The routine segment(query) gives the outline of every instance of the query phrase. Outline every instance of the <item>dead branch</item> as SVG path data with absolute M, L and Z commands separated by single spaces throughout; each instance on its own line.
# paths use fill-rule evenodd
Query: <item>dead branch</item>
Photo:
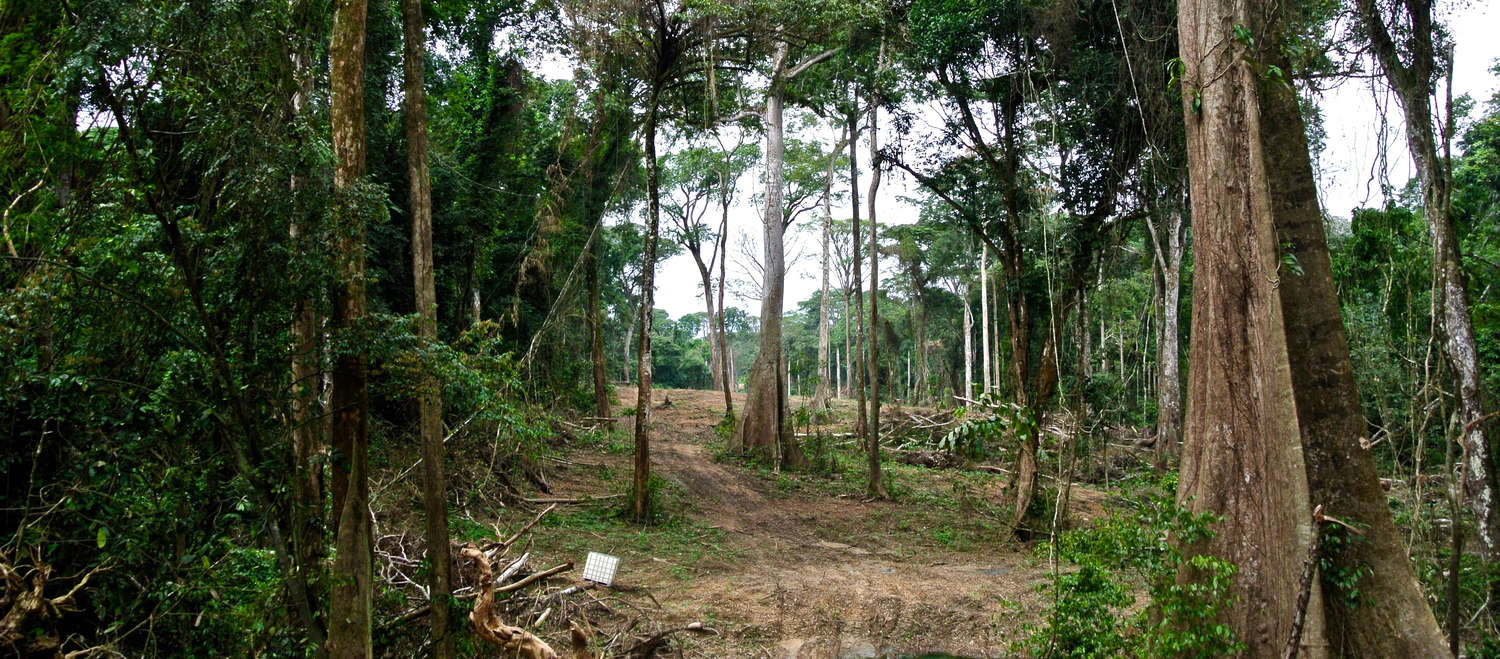
M 93 576 L 108 569 L 107 564 L 101 564 L 89 570 L 63 595 L 48 598 L 44 593 L 52 574 L 52 567 L 43 562 L 40 549 L 33 548 L 29 565 L 14 564 L 6 552 L 0 551 L 0 581 L 4 591 L 0 595 L 0 646 L 16 656 L 59 656 L 62 642 L 56 630 L 64 614 L 80 611 L 76 598 Z
M 563 498 L 552 498 L 522 499 L 530 504 L 578 504 L 605 501 L 621 498 L 627 495 L 622 493 L 597 497 Z
M 512 656 L 528 659 L 560 659 L 559 655 L 547 644 L 539 638 L 524 629 L 504 624 L 500 619 L 494 603 L 495 590 L 489 557 L 471 542 L 461 550 L 461 555 L 473 559 L 478 566 L 480 573 L 480 588 L 478 598 L 469 616 L 470 621 L 479 637 Z
M 524 534 L 537 524 L 541 518 L 553 510 L 556 506 L 552 505 L 538 513 L 535 517 L 505 541 L 495 544 L 486 546 L 485 551 L 491 551 L 496 548 L 508 548 Z
M 535 573 L 517 582 L 496 588 L 496 592 L 509 592 L 521 589 L 532 583 L 571 569 L 573 568 L 573 562 L 567 562 L 544 571 Z
M 679 632 L 688 631 L 708 635 L 719 635 L 718 631 L 708 627 L 699 622 L 694 622 L 684 626 L 664 630 L 638 642 L 626 651 L 627 656 L 644 659 L 655 656 L 657 652 L 665 647 L 670 640 L 671 636 Z

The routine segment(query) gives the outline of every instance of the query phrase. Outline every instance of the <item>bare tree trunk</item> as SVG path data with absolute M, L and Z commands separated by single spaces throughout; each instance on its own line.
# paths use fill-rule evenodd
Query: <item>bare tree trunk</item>
M 720 345 L 722 376 L 722 386 L 725 402 L 725 417 L 733 417 L 733 408 L 732 391 L 734 387 L 734 372 L 732 351 L 725 326 L 725 298 L 726 280 L 729 208 L 731 201 L 728 180 L 728 169 L 730 165 L 726 155 L 725 169 L 720 172 L 721 194 L 721 221 L 717 245 L 719 249 L 718 263 L 720 267 L 718 293 L 717 339 Z
M 988 256 L 985 247 L 980 245 L 980 293 L 983 375 L 983 388 L 986 393 L 993 392 L 995 383 L 992 373 L 990 314 L 988 274 Z
M 845 339 L 842 357 L 843 371 L 843 378 L 841 384 L 843 397 L 847 398 L 852 397 L 852 382 L 854 378 L 852 363 L 853 355 L 852 328 L 857 318 L 851 315 L 853 307 L 850 297 L 850 287 L 845 287 L 844 292 L 844 299 L 843 314 L 845 329 Z
M 644 138 L 644 146 L 647 165 L 648 209 L 648 225 L 645 237 L 641 270 L 640 334 L 637 355 L 637 402 L 635 416 L 635 442 L 632 499 L 632 516 L 636 522 L 647 522 L 649 513 L 650 443 L 653 365 L 652 338 L 654 318 L 654 280 L 659 233 L 660 205 L 660 175 L 656 149 L 659 97 L 659 89 L 652 90 Z
M 964 396 L 967 401 L 973 400 L 973 349 L 972 344 L 973 320 L 972 308 L 970 304 L 971 289 L 969 285 L 965 284 L 963 290 L 963 322 L 964 344 Z M 965 401 L 964 406 L 970 405 Z
M 823 197 L 823 217 L 821 241 L 822 256 L 821 263 L 821 287 L 819 321 L 818 364 L 818 380 L 816 390 L 809 406 L 815 410 L 827 410 L 829 406 L 830 389 L 829 366 L 830 335 L 829 320 L 829 283 L 831 227 L 831 197 L 836 161 L 843 146 L 842 141 L 832 149 L 828 160 Z
M 866 436 L 869 431 L 867 392 L 870 377 L 865 356 L 868 346 L 868 336 L 863 322 L 864 310 L 862 263 L 861 224 L 859 208 L 859 199 L 857 151 L 859 116 L 856 110 L 846 118 L 850 142 L 848 146 L 850 181 L 852 267 L 850 279 L 853 283 L 853 293 L 855 312 L 851 320 L 847 321 L 856 331 L 857 350 L 850 355 L 853 359 L 851 381 L 855 391 L 857 410 L 855 436 Z M 851 97 L 857 107 L 857 94 Z
M 622 380 L 628 383 L 631 379 L 630 367 L 631 357 L 630 348 L 634 341 L 639 319 L 638 310 L 632 312 L 633 316 L 626 324 L 626 331 L 622 347 L 623 354 L 622 369 Z
M 757 357 L 752 366 L 745 409 L 737 428 L 735 443 L 742 451 L 779 458 L 778 466 L 800 467 L 803 463 L 801 453 L 788 427 L 786 379 L 780 375 L 785 371 L 781 326 L 785 271 L 783 238 L 785 229 L 783 213 L 784 166 L 783 100 L 789 47 L 784 43 L 779 43 L 774 54 L 771 87 L 767 92 L 763 118 L 766 134 L 765 162 L 766 166 L 764 228 L 764 287 L 762 299 L 760 345 Z
M 1358 0 L 1356 4 L 1374 53 L 1404 109 L 1408 147 L 1422 180 L 1424 214 L 1432 237 L 1434 277 L 1438 291 L 1438 309 L 1444 358 L 1454 376 L 1464 454 L 1465 498 L 1476 519 L 1481 553 L 1487 563 L 1500 559 L 1500 505 L 1495 494 L 1500 487 L 1493 435 L 1485 419 L 1486 402 L 1458 238 L 1450 216 L 1451 174 L 1436 144 L 1441 136 L 1446 153 L 1449 135 L 1437 135 L 1430 96 L 1438 69 L 1433 40 L 1432 3 L 1428 0 L 1412 0 L 1402 4 L 1407 19 L 1394 18 L 1393 23 L 1410 25 L 1399 32 L 1405 42 L 1397 44 L 1374 0 Z M 1401 54 L 1406 53 L 1409 61 L 1402 63 Z
M 437 311 L 432 242 L 432 208 L 428 158 L 427 108 L 425 89 L 425 28 L 420 0 L 402 0 L 404 55 L 404 91 L 412 231 L 412 256 L 416 311 L 419 315 L 418 336 L 425 343 L 437 343 Z M 423 503 L 430 607 L 429 620 L 434 658 L 455 657 L 455 648 L 449 632 L 449 604 L 451 597 L 450 557 L 444 468 L 443 401 L 440 381 L 430 376 L 423 384 L 419 397 L 419 419 L 423 480 Z
M 705 336 L 710 346 L 710 362 L 709 367 L 712 374 L 713 386 L 714 390 L 722 390 L 723 382 L 722 355 L 717 337 L 717 313 L 715 307 L 710 266 L 703 261 L 701 257 L 696 251 L 688 250 L 692 256 L 699 271 L 704 293 L 704 297 L 706 308 L 707 331 Z
M 1279 657 L 1294 628 L 1302 563 L 1314 539 L 1293 387 L 1278 282 L 1291 275 L 1280 269 L 1272 208 L 1275 199 L 1268 181 L 1266 146 L 1262 140 L 1260 91 L 1272 86 L 1262 81 L 1259 59 L 1232 30 L 1249 30 L 1264 47 L 1275 48 L 1279 32 L 1267 0 L 1191 0 L 1179 5 L 1180 48 L 1185 68 L 1183 86 L 1194 229 L 1194 285 L 1188 415 L 1186 419 L 1178 500 L 1193 512 L 1212 512 L 1224 517 L 1215 537 L 1184 548 L 1189 555 L 1205 553 L 1227 560 L 1239 568 L 1229 594 L 1237 599 L 1222 614 L 1223 620 L 1247 646 L 1247 656 Z M 1316 603 L 1306 611 L 1310 629 L 1321 630 L 1322 606 Z M 1319 648 L 1323 641 L 1315 632 L 1303 639 L 1302 649 Z M 1178 578 L 1188 582 L 1199 576 L 1185 569 Z
M 1363 574 L 1358 583 L 1359 603 L 1355 608 L 1345 604 L 1339 584 L 1324 580 L 1326 632 L 1333 655 L 1353 657 L 1435 657 L 1445 650 L 1444 638 L 1413 572 L 1380 483 L 1373 456 L 1361 443 L 1367 432 L 1342 319 L 1306 140 L 1296 95 L 1285 87 L 1263 86 L 1260 126 L 1276 228 L 1276 244 L 1285 246 L 1301 269 L 1300 275 L 1283 271 L 1278 281 L 1311 505 L 1323 507 L 1326 514 L 1362 528 L 1362 537 L 1322 556 L 1347 573 Z
M 870 378 L 870 398 L 869 431 L 867 450 L 868 468 L 867 495 L 874 498 L 889 498 L 883 484 L 880 456 L 880 400 L 878 361 L 879 355 L 878 295 L 879 287 L 879 272 L 878 229 L 876 207 L 876 200 L 882 172 L 879 159 L 878 142 L 878 104 L 871 102 L 869 128 L 869 142 L 872 173 L 868 195 L 869 219 L 870 299 L 868 334 L 867 368 Z
M 598 267 L 599 263 L 598 258 L 602 241 L 596 239 L 589 247 L 587 268 L 588 308 L 588 317 L 590 336 L 590 348 L 595 409 L 593 414 L 602 419 L 612 419 L 610 396 L 608 390 L 603 333 L 603 327 Z M 608 424 L 613 429 L 613 420 Z
M 1174 203 L 1166 218 L 1166 246 L 1162 245 L 1151 215 L 1147 216 L 1157 267 L 1162 276 L 1161 304 L 1162 310 L 1158 336 L 1157 383 L 1158 410 L 1155 449 L 1158 468 L 1163 468 L 1177 454 L 1181 437 L 1181 401 L 1179 355 L 1179 311 L 1183 233 L 1184 224 L 1181 210 Z
M 930 367 L 927 348 L 926 319 L 926 294 L 919 289 L 916 298 L 916 370 L 911 376 L 912 380 L 910 396 L 914 404 L 924 404 L 930 402 L 930 393 L 928 384 Z
M 345 352 L 337 357 L 333 372 L 332 408 L 335 417 L 330 440 L 336 459 L 332 460 L 335 548 L 326 649 L 334 657 L 370 657 L 373 650 L 371 636 L 373 584 L 371 527 L 368 505 L 367 369 L 362 353 Z M 329 55 L 331 92 L 330 117 L 336 158 L 335 189 L 349 194 L 365 172 L 364 84 L 366 0 L 341 0 L 336 3 Z M 340 283 L 333 287 L 332 324 L 337 331 L 352 335 L 365 313 L 363 215 L 345 198 L 340 209 L 342 235 L 337 240 L 342 261 Z
M 835 346 L 833 358 L 831 365 L 831 375 L 834 382 L 834 397 L 841 396 L 843 383 L 841 370 L 839 366 L 842 362 L 840 361 L 841 357 L 839 349 Z

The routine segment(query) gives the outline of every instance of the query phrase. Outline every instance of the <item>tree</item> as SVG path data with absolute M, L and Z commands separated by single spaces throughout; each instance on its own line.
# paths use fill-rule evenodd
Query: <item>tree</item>
M 368 503 L 367 370 L 362 354 L 348 348 L 337 355 L 333 375 L 332 411 L 335 416 L 330 445 L 337 456 L 333 469 L 335 557 L 326 649 L 331 656 L 372 656 L 371 632 L 373 587 L 372 542 Z M 363 85 L 366 0 L 339 0 L 336 5 L 330 52 L 332 90 L 330 116 L 336 158 L 335 189 L 344 196 L 341 219 L 349 225 L 361 225 L 362 219 L 354 202 L 365 165 L 364 92 Z M 345 225 L 340 243 L 342 284 L 334 286 L 332 323 L 339 331 L 352 334 L 364 314 L 364 227 Z
M 880 101 L 876 91 L 872 90 L 869 106 L 869 143 L 872 169 L 867 201 L 869 220 L 870 308 L 867 351 L 870 398 L 870 404 L 867 446 L 867 496 L 882 499 L 890 497 L 883 484 L 880 457 L 880 400 L 878 359 L 879 331 L 878 297 L 879 293 L 879 252 L 877 244 L 879 230 L 877 222 L 876 201 L 882 173 L 882 163 L 879 155 L 878 126 Z M 879 69 L 886 66 L 885 49 L 882 43 Z
M 1202 0 L 1180 6 L 1183 97 L 1195 241 L 1191 365 L 1178 500 L 1195 512 L 1210 511 L 1225 517 L 1216 535 L 1187 549 L 1224 558 L 1239 567 L 1232 590 L 1237 602 L 1223 616 L 1253 656 L 1279 656 L 1306 647 L 1319 647 L 1326 637 L 1348 646 L 1353 655 L 1433 656 L 1436 625 L 1417 591 L 1394 534 L 1369 454 L 1358 446 L 1361 423 L 1329 267 L 1300 117 L 1293 92 L 1274 78 L 1285 62 L 1280 52 L 1281 16 L 1269 3 L 1242 4 Z M 1318 556 L 1323 511 L 1334 507 L 1367 525 L 1374 585 L 1392 594 L 1380 611 L 1339 614 L 1338 589 L 1296 581 L 1306 556 Z M 1185 569 L 1179 580 L 1201 577 Z
M 1404 110 L 1408 148 L 1421 178 L 1423 210 L 1432 240 L 1434 277 L 1437 291 L 1439 326 L 1445 360 L 1454 377 L 1458 411 L 1457 417 L 1465 456 L 1465 498 L 1476 519 L 1482 554 L 1488 562 L 1500 559 L 1500 476 L 1497 472 L 1496 441 L 1486 414 L 1487 405 L 1458 234 L 1451 219 L 1452 173 L 1448 158 L 1452 122 L 1451 100 L 1447 133 L 1439 134 L 1434 127 L 1436 121 L 1431 99 L 1441 69 L 1439 27 L 1432 22 L 1432 0 L 1404 0 L 1389 18 L 1374 0 L 1357 0 L 1356 7 L 1360 25 L 1373 53 Z M 1447 68 L 1452 69 L 1452 49 L 1447 52 Z
M 764 234 L 764 266 L 760 349 L 752 366 L 744 412 L 736 428 L 733 444 L 741 450 L 769 457 L 778 465 L 801 466 L 803 460 L 800 449 L 790 431 L 781 327 L 785 270 L 783 235 L 789 223 L 785 216 L 785 145 L 783 114 L 787 84 L 805 71 L 832 56 L 834 51 L 823 51 L 794 64 L 787 36 L 777 36 L 770 64 L 769 81 L 761 111 L 761 121 L 766 132 L 764 155 L 766 171 L 764 212 L 762 218 Z
M 412 266 L 417 312 L 419 316 L 418 337 L 430 344 L 437 342 L 437 302 L 432 253 L 432 206 L 428 159 L 428 141 L 425 78 L 425 27 L 420 0 L 402 0 L 405 79 L 404 88 L 412 234 Z M 419 399 L 419 431 L 423 469 L 423 501 L 430 608 L 429 618 L 434 657 L 455 657 L 453 642 L 448 632 L 451 591 L 449 536 L 447 517 L 441 389 L 435 378 L 429 376 L 423 384 Z
M 822 197 L 823 203 L 823 220 L 821 226 L 821 283 L 819 303 L 818 355 L 817 386 L 809 405 L 813 410 L 827 411 L 830 406 L 832 380 L 829 361 L 830 343 L 829 308 L 829 292 L 830 250 L 832 238 L 832 216 L 831 203 L 834 195 L 833 184 L 835 177 L 835 167 L 848 138 L 845 131 L 828 156 Z

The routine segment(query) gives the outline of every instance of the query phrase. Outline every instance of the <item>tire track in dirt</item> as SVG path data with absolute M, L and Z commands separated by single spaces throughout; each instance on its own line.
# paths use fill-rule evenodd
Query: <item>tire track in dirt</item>
M 722 413 L 722 393 L 672 390 L 658 394 L 672 405 L 653 409 L 653 472 L 679 485 L 703 523 L 726 531 L 725 543 L 737 557 L 686 582 L 659 584 L 659 595 L 669 612 L 686 620 L 715 619 L 731 623 L 724 636 L 707 642 L 700 656 L 869 657 L 941 652 L 961 656 L 1007 656 L 1007 638 L 1013 638 L 1019 623 L 1036 617 L 1005 603 L 1035 599 L 1034 586 L 1046 572 L 1016 553 L 982 556 L 908 547 L 909 539 L 876 522 L 862 527 L 859 537 L 838 537 L 829 528 L 850 528 L 851 520 L 876 519 L 901 512 L 902 503 L 863 501 L 802 492 L 779 496 L 771 483 L 740 466 L 716 461 L 708 447 Z

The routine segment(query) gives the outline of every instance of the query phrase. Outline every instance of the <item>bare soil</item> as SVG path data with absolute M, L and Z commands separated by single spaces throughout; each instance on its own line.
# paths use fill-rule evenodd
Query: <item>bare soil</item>
M 562 553 L 595 550 L 622 557 L 617 582 L 647 591 L 659 609 L 644 612 L 672 627 L 698 621 L 720 632 L 716 635 L 681 635 L 682 657 L 762 657 L 1009 656 L 1023 624 L 1036 622 L 1038 587 L 1048 580 L 1047 560 L 1007 536 L 987 505 L 1001 501 L 1001 475 L 886 464 L 896 500 L 872 501 L 861 498 L 863 483 L 847 472 L 828 475 L 782 474 L 715 456 L 715 426 L 723 416 L 722 392 L 659 389 L 652 410 L 652 470 L 665 481 L 667 521 L 660 528 L 619 525 L 577 530 L 565 520 L 538 533 L 538 550 Z M 630 455 L 624 450 L 634 418 L 622 414 L 617 446 L 572 451 L 550 476 L 554 497 L 607 496 L 629 487 Z M 1098 509 L 1097 492 L 1075 493 L 1075 510 L 1088 517 Z M 622 388 L 619 410 L 630 411 L 636 391 Z M 512 527 L 523 513 L 499 521 Z M 537 632 L 559 635 L 562 627 Z

